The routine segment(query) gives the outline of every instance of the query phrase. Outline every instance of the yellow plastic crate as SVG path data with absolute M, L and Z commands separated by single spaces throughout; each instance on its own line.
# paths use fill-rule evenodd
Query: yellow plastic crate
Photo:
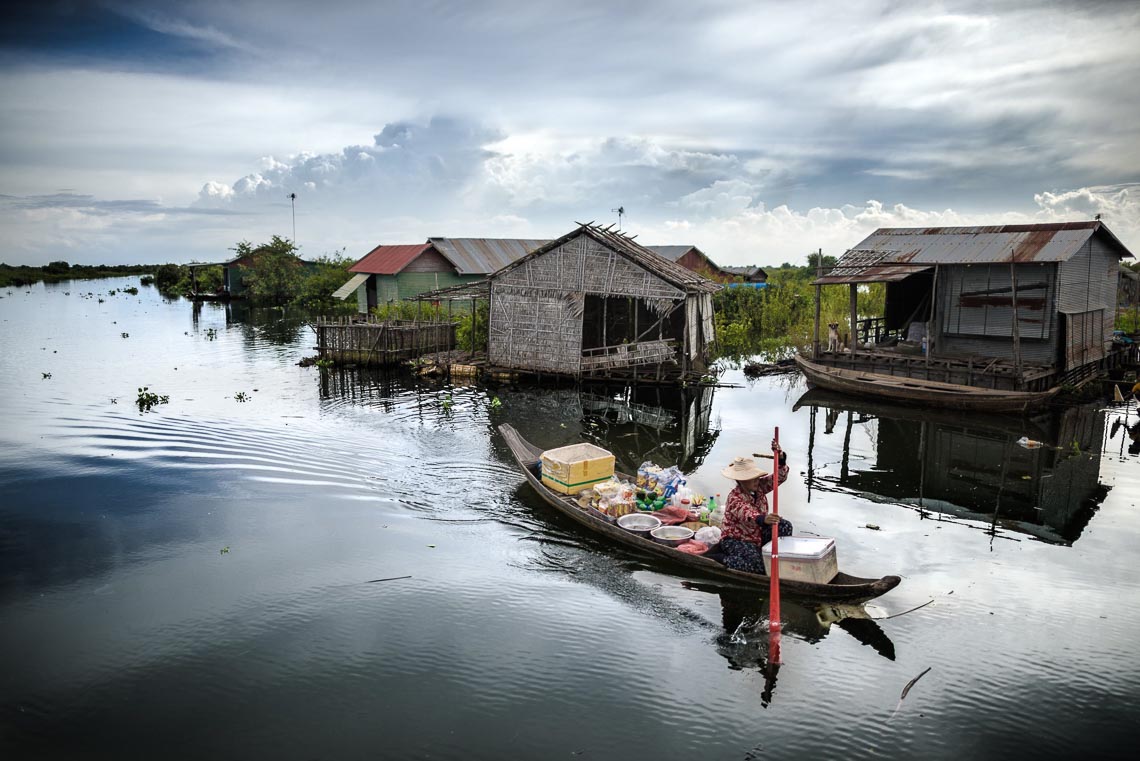
M 566 494 L 574 494 L 612 477 L 614 473 L 615 458 L 609 451 L 588 443 L 580 443 L 543 452 L 541 456 L 542 472 L 542 481 L 548 488 Z

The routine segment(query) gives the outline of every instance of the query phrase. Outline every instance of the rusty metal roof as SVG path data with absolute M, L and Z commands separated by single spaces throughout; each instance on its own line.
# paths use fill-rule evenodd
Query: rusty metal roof
M 974 227 L 910 228 L 881 228 L 848 251 L 828 274 L 816 280 L 815 284 L 828 284 L 896 281 L 939 264 L 965 265 L 1019 262 L 1061 262 L 1071 258 L 1096 233 L 1122 256 L 1132 256 L 1125 246 L 1099 221 L 1084 222 Z
M 379 245 L 349 268 L 349 272 L 388 275 L 396 275 L 431 246 L 426 243 L 407 245 Z
M 455 266 L 460 275 L 486 275 L 496 271 L 520 259 L 531 251 L 547 243 L 548 240 L 514 239 L 455 238 L 433 237 L 428 240 L 437 250 Z

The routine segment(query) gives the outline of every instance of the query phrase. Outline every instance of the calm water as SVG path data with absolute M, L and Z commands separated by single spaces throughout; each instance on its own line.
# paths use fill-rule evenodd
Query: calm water
M 653 389 L 445 386 L 372 373 L 296 367 L 312 351 L 313 333 L 293 314 L 164 301 L 149 287 L 134 296 L 107 292 L 136 282 L 125 278 L 0 291 L 0 757 L 21 758 L 708 758 L 1069 758 L 1075 751 L 1124 758 L 1140 709 L 1138 514 L 1140 455 L 1128 452 L 1138 411 L 1093 405 L 1017 420 L 871 408 L 806 390 L 796 378 L 766 379 L 698 394 Z M 766 666 L 766 601 L 683 573 L 583 534 L 540 502 L 517 474 L 494 427 L 505 421 L 543 447 L 590 440 L 614 450 L 622 466 L 681 463 L 698 489 L 728 493 L 718 470 L 734 456 L 764 449 L 778 424 L 794 470 L 780 503 L 799 531 L 835 537 L 843 570 L 860 575 L 900 574 L 901 587 L 863 607 L 811 609 L 785 600 L 784 662 L 774 680 Z M 144 415 L 133 404 L 140 385 L 170 399 Z M 1022 434 L 1051 445 L 1029 451 L 1014 443 Z

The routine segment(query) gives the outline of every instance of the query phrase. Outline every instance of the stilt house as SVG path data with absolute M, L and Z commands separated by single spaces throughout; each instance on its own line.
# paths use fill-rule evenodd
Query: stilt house
M 846 253 L 833 269 L 815 281 L 817 285 L 847 284 L 851 290 L 850 324 L 843 326 L 849 342 L 838 351 L 821 351 L 817 324 L 815 361 L 828 366 L 996 389 L 1042 390 L 1085 379 L 1112 363 L 1120 259 L 1132 255 L 1101 221 L 971 227 L 879 229 Z M 885 309 L 882 316 L 856 314 L 856 288 L 869 283 L 886 283 Z
M 544 245 L 489 277 L 490 316 L 487 360 L 492 366 L 581 377 L 592 375 L 650 375 L 660 377 L 684 377 L 701 374 L 707 369 L 709 346 L 714 338 L 712 294 L 721 287 L 708 279 L 658 255 L 619 232 L 593 225 L 580 225 L 576 230 Z

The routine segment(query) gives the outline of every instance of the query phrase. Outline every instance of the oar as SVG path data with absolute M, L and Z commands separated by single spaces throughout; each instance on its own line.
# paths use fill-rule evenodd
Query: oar
M 769 630 L 770 634 L 769 657 L 769 662 L 774 665 L 778 665 L 781 661 L 780 656 L 780 636 L 781 626 L 780 613 L 779 566 L 778 543 L 779 526 L 778 522 L 771 526 L 771 562 L 770 585 L 770 619 Z M 780 465 L 779 430 L 777 425 L 773 441 L 773 463 L 772 514 L 778 516 L 778 490 L 780 478 Z

